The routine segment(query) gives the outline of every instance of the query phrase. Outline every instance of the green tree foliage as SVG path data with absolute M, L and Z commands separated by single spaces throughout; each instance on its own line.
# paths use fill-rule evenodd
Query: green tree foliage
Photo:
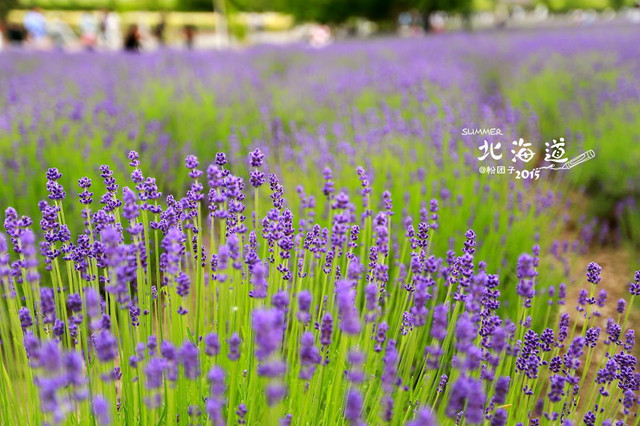
M 3 24 L 5 22 L 8 15 L 10 11 L 18 6 L 19 2 L 19 0 L 0 0 L 0 24 Z
M 361 17 L 377 21 L 393 21 L 401 11 L 410 10 L 417 10 L 427 16 L 438 10 L 456 12 L 467 14 L 471 12 L 472 6 L 472 0 L 276 0 L 281 11 L 290 13 L 301 21 L 315 21 L 325 23 L 341 23 L 353 17 Z M 264 1 L 262 0 L 243 0 L 248 3 Z

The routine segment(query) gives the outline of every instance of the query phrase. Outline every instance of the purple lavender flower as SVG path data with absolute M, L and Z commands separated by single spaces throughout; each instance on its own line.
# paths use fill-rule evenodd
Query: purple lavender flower
M 239 404 L 237 410 L 236 409 L 236 414 L 238 417 L 238 424 L 242 425 L 246 423 L 245 416 L 248 412 L 247 408 L 245 404 Z
M 457 321 L 455 330 L 456 334 L 456 346 L 459 350 L 464 351 L 470 346 L 477 333 L 475 327 L 468 314 L 464 313 Z
M 284 322 L 282 312 L 276 309 L 264 310 L 258 309 L 253 311 L 252 327 L 256 333 L 255 334 L 257 346 L 256 355 L 259 360 L 264 360 L 279 347 L 283 331 Z
M 566 381 L 565 376 L 555 374 L 550 377 L 550 389 L 548 395 L 549 400 L 554 403 L 561 401 L 565 394 L 564 389 Z
M 466 402 L 470 395 L 471 387 L 468 378 L 463 376 L 458 378 L 451 389 L 448 405 L 446 409 L 446 415 L 451 418 L 456 418 L 460 412 L 464 409 Z
M 439 393 L 442 393 L 444 390 L 447 384 L 448 380 L 448 376 L 445 374 L 443 374 L 440 379 L 437 389 L 438 394 Z
M 250 162 L 251 167 L 258 168 L 262 166 L 263 165 L 264 155 L 260 150 L 261 149 L 257 148 L 249 154 Z
M 218 366 L 214 366 L 208 373 L 207 378 L 210 384 L 211 388 L 211 394 L 215 396 L 222 396 L 226 389 L 225 382 L 225 373 L 223 369 Z
M 384 365 L 384 369 L 381 378 L 383 389 L 387 392 L 391 392 L 396 379 L 398 354 L 395 340 L 392 339 L 388 342 L 383 359 Z
M 229 347 L 228 358 L 233 361 L 238 359 L 240 356 L 240 352 L 239 348 L 242 341 L 238 335 L 237 333 L 233 333 L 233 335 L 228 340 Z
M 283 399 L 286 395 L 287 390 L 285 386 L 279 383 L 271 383 L 266 388 L 266 394 L 267 402 L 270 407 L 274 405 Z
M 406 426 L 437 426 L 438 424 L 435 418 L 432 414 L 432 410 L 428 408 L 423 408 L 417 412 L 415 420 L 410 422 L 406 423 Z
M 596 345 L 601 331 L 600 327 L 592 327 L 587 330 L 585 337 L 585 343 L 587 347 L 594 348 Z
M 21 307 L 18 312 L 20 323 L 23 330 L 24 331 L 33 325 L 33 321 L 31 315 L 29 311 L 26 307 Z
M 214 356 L 219 353 L 220 347 L 218 336 L 215 332 L 213 332 L 204 337 L 205 345 L 205 353 L 209 356 Z
M 336 282 L 337 303 L 340 315 L 340 329 L 347 334 L 358 334 L 361 327 L 357 310 L 355 303 L 356 292 L 351 286 L 351 282 L 347 281 Z
M 379 352 L 381 351 L 384 343 L 386 339 L 386 334 L 389 328 L 386 322 L 381 322 L 377 327 L 376 335 L 375 336 L 375 340 L 376 342 L 374 346 L 374 351 Z
M 588 411 L 584 416 L 583 421 L 585 425 L 586 426 L 595 426 L 596 422 L 596 416 L 592 411 Z
M 601 280 L 600 273 L 601 275 L 602 270 L 601 266 L 594 262 L 590 262 L 587 268 L 587 281 L 593 284 L 594 285 L 598 285 Z
M 215 158 L 215 163 L 219 166 L 223 166 L 227 163 L 227 159 L 225 154 L 221 152 L 217 152 Z
M 252 276 L 251 281 L 254 289 L 249 292 L 250 297 L 257 298 L 266 298 L 267 294 L 268 287 L 267 276 L 268 270 L 262 262 L 258 262 L 254 264 L 251 270 Z
M 433 313 L 433 320 L 431 328 L 431 336 L 437 339 L 441 340 L 445 338 L 447 333 L 447 322 L 449 306 L 447 302 L 445 304 L 436 306 Z
M 179 296 L 184 297 L 189 294 L 190 283 L 190 279 L 188 275 L 183 272 L 179 272 L 176 278 L 176 292 Z
M 166 359 L 162 358 L 154 358 L 156 357 L 150 359 L 144 369 L 146 380 L 146 385 L 148 389 L 156 389 L 161 387 L 163 383 L 164 372 L 168 366 Z
M 94 396 L 92 403 L 92 410 L 94 415 L 96 419 L 99 424 L 107 426 L 111 423 L 111 417 L 109 408 L 108 403 L 103 397 L 99 396 Z
M 273 378 L 282 377 L 286 372 L 286 365 L 283 361 L 278 360 L 259 364 L 257 370 L 258 376 Z
M 331 344 L 331 340 L 333 329 L 333 321 L 332 317 L 330 313 L 326 313 L 323 318 L 321 326 L 321 333 L 320 342 L 322 346 L 326 347 Z
M 495 412 L 492 419 L 491 420 L 491 426 L 502 426 L 506 425 L 507 419 L 508 417 L 507 412 L 504 408 L 500 408 L 495 411 Z
M 525 253 L 519 257 L 517 267 L 517 274 L 516 272 L 517 277 L 521 279 L 526 278 L 531 278 L 536 276 L 537 274 L 534 267 L 534 258 L 529 255 Z
M 71 293 L 67 298 L 67 300 L 66 304 L 70 311 L 74 313 L 79 312 L 82 310 L 82 302 L 79 294 L 75 293 Z
M 113 337 L 109 331 L 103 330 L 93 336 L 93 342 L 97 357 L 102 362 L 107 362 L 112 360 L 116 358 L 117 354 L 117 340 Z
M 484 420 L 484 411 L 485 397 L 482 382 L 478 380 L 469 379 L 469 395 L 465 412 L 466 416 L 465 417 L 468 423 L 473 424 L 481 424 Z
M 315 366 L 321 362 L 322 358 L 318 350 L 314 345 L 314 337 L 312 333 L 306 332 L 301 336 L 300 351 L 300 359 L 303 367 L 300 372 L 300 378 L 307 380 L 309 380 L 315 371 Z
M 297 317 L 300 322 L 305 323 L 309 322 L 310 318 L 309 311 L 312 299 L 312 296 L 310 292 L 306 290 L 304 290 L 299 293 L 298 298 L 298 310 Z
M 510 376 L 501 376 L 496 382 L 493 400 L 496 404 L 504 404 L 505 402 L 509 387 L 510 381 Z
M 180 361 L 184 368 L 184 372 L 186 377 L 191 380 L 197 380 L 200 373 L 199 351 L 195 345 L 189 341 L 186 341 L 178 352 L 178 356 Z
M 359 424 L 361 421 L 361 414 L 363 403 L 362 397 L 358 391 L 351 389 L 347 395 L 345 406 L 345 418 L 353 424 Z

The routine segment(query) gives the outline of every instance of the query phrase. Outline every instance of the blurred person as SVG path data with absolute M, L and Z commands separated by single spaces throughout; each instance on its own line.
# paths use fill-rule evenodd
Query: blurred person
M 117 13 L 105 8 L 100 19 L 99 30 L 99 41 L 102 46 L 110 50 L 115 50 L 119 49 L 121 45 L 122 37 L 120 26 L 120 19 Z
M 76 34 L 67 23 L 62 20 L 58 14 L 53 14 L 48 27 L 48 31 L 49 37 L 54 47 L 58 49 L 73 48 L 79 48 L 79 43 Z
M 46 48 L 48 43 L 47 38 L 47 22 L 39 7 L 33 7 L 30 11 L 26 13 L 23 20 L 23 24 L 29 39 L 36 48 Z
M 331 32 L 330 28 L 326 25 L 317 25 L 311 28 L 309 43 L 312 47 L 317 48 L 321 48 L 326 46 L 330 43 L 332 39 Z
M 139 28 L 137 24 L 133 24 L 129 26 L 129 28 L 124 39 L 124 47 L 125 51 L 132 52 L 140 52 L 140 33 Z
M 24 28 L 19 24 L 12 23 L 8 23 L 6 33 L 8 45 L 18 46 L 22 45 L 26 38 L 26 32 Z
M 432 14 L 429 18 L 429 24 L 431 32 L 436 33 L 441 33 L 445 31 L 446 22 L 445 18 L 441 12 L 437 12 Z
M 166 17 L 166 16 L 165 12 L 164 14 L 163 12 L 160 17 L 160 22 L 154 27 L 152 32 L 157 41 L 159 46 L 163 47 L 165 44 Z
M 183 28 L 183 33 L 185 38 L 185 42 L 187 49 L 191 50 L 193 49 L 195 36 L 196 28 L 194 25 L 190 24 L 186 24 Z
M 84 12 L 81 17 L 80 22 L 80 27 L 81 41 L 83 46 L 88 50 L 93 50 L 97 42 L 98 27 L 98 23 L 96 18 L 93 13 L 88 12 Z

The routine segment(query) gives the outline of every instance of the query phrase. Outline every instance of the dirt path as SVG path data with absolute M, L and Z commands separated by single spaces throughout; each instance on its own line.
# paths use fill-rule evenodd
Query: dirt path
M 585 379 L 585 383 L 594 383 L 595 376 L 605 361 L 605 354 L 608 347 L 602 344 L 606 336 L 606 324 L 608 318 L 619 318 L 616 311 L 618 299 L 624 299 L 628 303 L 630 296 L 628 290 L 628 285 L 633 279 L 635 271 L 640 268 L 631 249 L 623 244 L 616 246 L 612 244 L 600 244 L 596 238 L 583 254 L 574 256 L 571 263 L 571 278 L 576 281 L 568 285 L 566 303 L 562 311 L 570 314 L 572 321 L 577 321 L 576 336 L 580 333 L 585 325 L 585 318 L 575 310 L 581 288 L 590 291 L 591 284 L 586 281 L 586 266 L 591 262 L 595 262 L 602 267 L 601 281 L 598 285 L 594 295 L 596 299 L 601 289 L 605 289 L 607 293 L 607 299 L 604 307 L 598 309 L 601 315 L 589 321 L 588 327 L 599 326 L 601 329 L 600 337 Z M 564 240 L 573 241 L 580 238 L 580 228 L 574 223 L 569 223 L 566 233 L 562 236 Z M 631 311 L 626 328 L 632 328 L 640 318 L 640 313 L 637 307 Z M 588 201 L 583 196 L 578 196 L 574 205 L 579 212 L 584 212 Z M 640 352 L 637 344 L 634 349 L 634 353 L 637 357 Z M 591 389 L 583 389 L 581 393 L 590 394 Z M 581 397 L 580 406 L 586 402 Z M 627 304 L 626 310 L 632 308 Z M 623 338 L 626 330 L 622 331 Z

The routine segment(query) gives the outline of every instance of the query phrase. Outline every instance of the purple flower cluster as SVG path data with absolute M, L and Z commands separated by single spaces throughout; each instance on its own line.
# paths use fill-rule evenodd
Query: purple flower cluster
M 576 312 L 565 309 L 566 285 L 550 286 L 544 280 L 540 246 L 520 255 L 501 277 L 491 273 L 493 265 L 480 259 L 482 238 L 471 228 L 439 258 L 436 241 L 440 204 L 435 200 L 423 206 L 416 229 L 408 212 L 400 220 L 391 192 L 383 191 L 377 212 L 370 175 L 358 167 L 362 199 L 357 203 L 335 183 L 332 170 L 324 169 L 327 221 L 318 223 L 303 206 L 304 221 L 296 226 L 293 209 L 285 208 L 284 187 L 275 175 L 268 176 L 269 189 L 263 187 L 264 154 L 256 149 L 249 154 L 252 187 L 270 195 L 273 207 L 246 224 L 244 179 L 232 174 L 227 156 L 219 152 L 204 174 L 195 155 L 184 160 L 190 179 L 186 196 L 160 202 L 157 190 L 147 191 L 136 151 L 128 155 L 136 190 L 117 186 L 110 167 L 100 167 L 107 190 L 100 209 L 88 211 L 92 194 L 81 195 L 85 223 L 75 241 L 64 223 L 57 169 L 46 172 L 53 205 L 41 203 L 41 237 L 31 229 L 32 222 L 8 208 L 4 226 L 14 253 L 0 233 L 0 282 L 4 291 L 3 316 L 11 320 L 0 328 L 8 355 L 25 363 L 19 374 L 37 387 L 46 421 L 63 421 L 74 404 L 90 403 L 93 415 L 98 422 L 125 422 L 148 414 L 174 416 L 178 420 L 251 423 L 296 401 L 332 421 L 431 424 L 451 422 L 495 425 L 574 421 L 596 424 L 636 415 L 640 380 L 634 349 L 636 333 L 627 321 L 632 304 L 615 300 L 616 317 L 601 319 L 612 301 L 605 292 L 592 290 L 601 282 L 602 268 L 593 262 L 587 267 L 587 280 L 593 286 L 580 294 Z M 310 421 L 298 408 L 281 422 Z M 40 275 L 37 250 L 38 238 L 47 273 Z M 629 288 L 632 297 L 639 294 L 640 272 Z M 86 191 L 92 182 L 81 178 L 80 187 Z M 509 291 L 518 296 L 511 301 L 502 294 Z M 130 398 L 139 398 L 136 415 Z M 576 318 L 584 319 L 583 327 L 577 327 Z

